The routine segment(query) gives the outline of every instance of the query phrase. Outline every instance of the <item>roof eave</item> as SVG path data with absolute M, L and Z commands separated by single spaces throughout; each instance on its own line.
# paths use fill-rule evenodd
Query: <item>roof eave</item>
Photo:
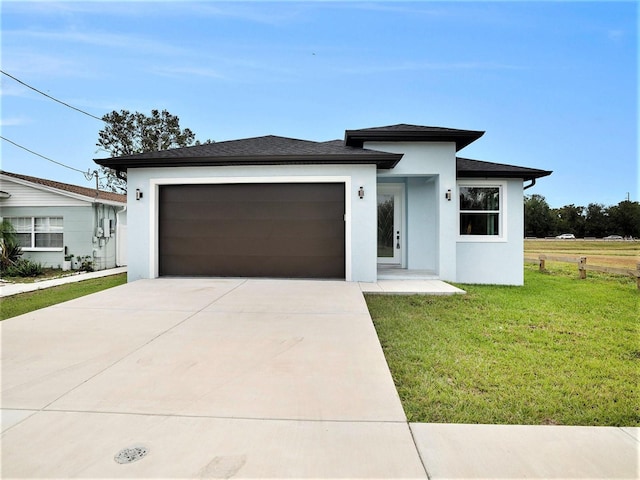
M 77 192 L 73 192 L 31 181 L 9 175 L 0 174 L 4 177 L 6 181 L 12 181 L 18 184 L 28 186 L 43 191 L 82 201 L 90 203 L 98 203 L 115 206 L 123 206 L 126 204 L 126 200 L 120 201 L 101 198 L 98 196 L 87 195 Z
M 485 131 L 432 132 L 412 131 L 388 131 L 364 133 L 357 130 L 345 130 L 345 144 L 349 146 L 362 148 L 364 143 L 376 141 L 387 142 L 454 142 L 456 145 L 456 151 L 459 151 L 484 135 Z
M 374 164 L 379 168 L 394 168 L 401 159 L 403 154 L 382 153 L 366 154 L 350 154 L 318 155 L 284 155 L 262 156 L 194 157 L 148 158 L 123 158 L 93 159 L 96 164 L 122 171 L 132 168 L 212 166 L 252 166 L 275 165 L 312 165 L 361 164 Z
M 493 170 L 491 171 L 461 171 L 457 172 L 457 178 L 518 178 L 527 181 L 551 175 L 553 171 L 544 171 L 544 170 L 525 172 L 519 172 L 507 171 Z

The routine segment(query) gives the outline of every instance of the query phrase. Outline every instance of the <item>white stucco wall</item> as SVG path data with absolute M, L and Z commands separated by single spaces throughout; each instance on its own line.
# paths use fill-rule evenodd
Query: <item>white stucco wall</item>
M 385 180 L 404 176 L 407 180 L 407 268 L 414 269 L 434 270 L 442 280 L 456 281 L 456 252 L 457 220 L 456 202 L 445 200 L 445 194 L 448 189 L 452 190 L 454 197 L 456 186 L 456 151 L 454 142 L 365 142 L 364 148 L 395 153 L 403 153 L 404 156 L 394 169 L 378 172 Z
M 407 269 L 438 271 L 438 239 L 437 230 L 438 216 L 437 212 L 438 202 L 436 198 L 437 186 L 437 177 L 409 177 L 407 181 L 407 204 L 408 208 L 407 225 Z
M 506 196 L 505 200 L 506 210 L 504 214 L 503 226 L 505 234 L 502 239 L 488 239 L 484 241 L 480 239 L 466 239 L 459 237 L 457 241 L 457 270 L 456 281 L 462 283 L 520 285 L 524 284 L 523 275 L 523 250 L 524 246 L 523 233 L 524 224 L 523 191 L 523 181 L 519 179 L 499 180 L 505 183 Z M 498 179 L 487 181 L 494 184 Z
M 127 220 L 128 226 L 128 281 L 157 277 L 157 185 L 166 184 L 197 183 L 238 183 L 270 181 L 283 183 L 300 181 L 345 182 L 346 192 L 347 280 L 371 282 L 377 280 L 376 251 L 377 208 L 376 203 L 376 170 L 374 165 L 301 165 L 295 166 L 201 167 L 147 168 L 129 169 L 128 176 Z M 363 199 L 358 198 L 357 192 L 362 185 L 366 194 Z M 135 200 L 136 188 L 144 194 L 141 200 Z

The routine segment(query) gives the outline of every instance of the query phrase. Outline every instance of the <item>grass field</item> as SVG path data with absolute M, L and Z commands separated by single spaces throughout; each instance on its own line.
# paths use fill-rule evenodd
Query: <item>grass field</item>
M 461 285 L 469 294 L 462 296 L 367 296 L 367 302 L 402 402 L 409 421 L 443 423 L 536 424 L 640 426 L 640 328 L 638 314 L 639 293 L 633 279 L 621 276 L 613 278 L 595 273 L 587 281 L 577 279 L 575 272 L 560 270 L 549 273 L 538 273 L 536 265 L 525 266 L 525 286 L 519 287 Z
M 126 272 L 121 274 L 87 280 L 75 283 L 66 284 L 41 290 L 19 294 L 13 296 L 2 298 L 0 305 L 0 320 L 6 319 L 76 298 L 120 285 L 126 283 L 127 277 Z
M 640 262 L 640 242 L 636 241 L 632 242 L 626 241 L 610 241 L 570 240 L 525 240 L 524 245 L 525 255 L 530 256 L 536 256 L 540 254 L 576 256 L 574 257 L 586 256 L 588 264 L 621 268 L 636 269 L 637 262 Z

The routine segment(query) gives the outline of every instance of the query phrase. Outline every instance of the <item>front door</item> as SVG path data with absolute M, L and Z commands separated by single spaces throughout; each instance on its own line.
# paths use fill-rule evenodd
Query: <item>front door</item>
M 379 184 L 377 188 L 377 224 L 378 228 L 377 233 L 377 255 L 379 264 L 397 265 L 401 267 L 404 236 L 402 230 L 402 209 L 403 185 L 389 184 Z

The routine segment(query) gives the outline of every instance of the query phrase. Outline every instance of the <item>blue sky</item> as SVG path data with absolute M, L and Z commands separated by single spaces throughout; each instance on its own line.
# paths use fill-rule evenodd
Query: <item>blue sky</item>
M 167 109 L 202 140 L 219 141 L 271 134 L 320 141 L 344 137 L 344 130 L 405 123 L 487 131 L 483 137 L 458 153 L 463 157 L 554 170 L 526 193 L 543 194 L 552 207 L 595 202 L 613 206 L 628 196 L 638 201 L 638 7 L 636 2 L 247 2 L 6 2 L 2 3 L 2 70 L 59 99 L 99 117 L 110 111 L 124 109 L 149 114 L 151 109 Z M 91 159 L 106 156 L 96 145 L 101 122 L 56 103 L 1 75 L 2 136 L 53 159 L 81 170 L 97 168 Z M 82 175 L 42 159 L 1 141 L 2 169 L 91 187 Z

